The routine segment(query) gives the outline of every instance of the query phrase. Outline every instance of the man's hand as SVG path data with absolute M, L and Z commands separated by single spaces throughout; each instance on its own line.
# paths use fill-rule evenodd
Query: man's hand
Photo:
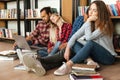
M 17 47 L 16 41 L 13 45 L 13 49 L 15 49 L 16 45 Z
M 32 37 L 31 36 L 27 36 L 26 39 L 28 41 L 32 39 Z

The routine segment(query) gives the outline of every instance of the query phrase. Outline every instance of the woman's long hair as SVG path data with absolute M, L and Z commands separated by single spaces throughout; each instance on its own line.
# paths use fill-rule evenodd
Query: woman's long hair
M 56 43 L 57 41 L 57 30 L 58 26 L 56 24 L 52 23 L 50 29 L 50 42 Z M 53 15 L 58 16 L 60 21 L 63 23 L 65 23 L 65 22 L 61 16 L 56 13 L 52 14 Z
M 56 43 L 57 41 L 57 37 L 56 33 L 57 29 L 57 25 L 56 25 L 52 23 L 51 22 L 50 33 L 50 37 L 49 35 L 50 42 Z
M 111 36 L 112 36 L 113 32 L 113 25 L 110 17 L 110 13 L 106 5 L 103 1 L 97 0 L 95 1 L 94 1 L 90 4 L 96 4 L 98 13 L 98 18 L 96 28 L 99 28 L 103 33 L 108 35 Z M 93 32 L 95 29 L 95 25 L 92 24 L 94 24 L 93 21 L 91 26 L 93 26 L 92 29 Z

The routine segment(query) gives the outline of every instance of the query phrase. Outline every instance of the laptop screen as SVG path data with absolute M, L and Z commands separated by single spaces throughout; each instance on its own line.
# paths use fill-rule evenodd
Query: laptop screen
M 14 38 L 16 43 L 19 48 L 26 50 L 31 50 L 31 49 L 26 40 L 25 37 L 18 35 L 14 35 L 13 38 Z

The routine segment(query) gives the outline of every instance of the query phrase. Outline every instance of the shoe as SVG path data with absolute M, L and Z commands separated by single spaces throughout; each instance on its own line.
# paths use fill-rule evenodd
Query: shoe
M 97 69 L 100 68 L 99 64 L 96 62 L 92 61 L 88 61 L 87 64 L 88 65 L 95 65 Z
M 41 63 L 37 60 L 36 60 L 35 56 L 29 54 L 25 54 L 23 57 L 23 61 L 24 65 L 28 68 L 29 72 L 31 70 L 37 74 L 35 75 L 42 76 L 46 74 L 46 72 Z
M 66 63 L 62 63 L 64 64 L 54 72 L 54 75 L 61 76 L 67 74 L 71 72 L 71 69 L 67 67 L 69 66 L 66 65 Z

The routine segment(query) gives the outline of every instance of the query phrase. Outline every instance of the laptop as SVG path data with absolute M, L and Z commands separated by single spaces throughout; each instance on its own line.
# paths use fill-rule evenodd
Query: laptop
M 20 35 L 13 35 L 13 37 L 18 47 L 22 49 L 22 50 L 26 50 L 35 51 L 42 49 L 45 49 L 47 47 L 40 47 L 31 45 L 33 46 L 31 46 L 28 44 L 25 38 L 26 37 L 24 37 Z
M 31 50 L 31 49 L 26 40 L 23 36 L 18 35 L 14 35 L 13 37 L 18 47 L 25 50 Z

